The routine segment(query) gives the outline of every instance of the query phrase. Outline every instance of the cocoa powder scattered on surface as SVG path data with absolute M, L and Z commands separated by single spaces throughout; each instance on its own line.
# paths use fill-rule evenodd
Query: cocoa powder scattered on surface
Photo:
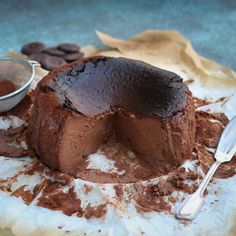
M 75 178 L 60 172 L 51 170 L 46 167 L 36 159 L 34 159 L 32 166 L 21 171 L 15 176 L 5 179 L 0 179 L 0 188 L 2 191 L 9 192 L 12 196 L 21 197 L 28 205 L 40 194 L 37 205 L 54 210 L 58 210 L 68 215 L 75 215 L 89 219 L 94 218 L 101 218 L 106 214 L 107 208 L 107 204 L 102 204 L 95 206 L 88 205 L 84 208 L 81 207 L 81 200 L 70 185 Z M 168 174 L 167 179 L 162 179 L 156 184 L 149 183 L 145 186 L 139 183 L 130 184 L 136 189 L 133 193 L 129 187 L 119 184 L 115 184 L 114 188 L 117 200 L 121 202 L 126 194 L 128 201 L 134 200 L 138 211 L 141 212 L 154 211 L 171 213 L 172 206 L 179 198 L 173 197 L 171 193 L 181 191 L 188 193 L 193 193 L 197 187 L 198 180 L 203 177 L 181 167 L 180 167 Z M 212 113 L 204 111 L 197 111 L 196 114 L 197 125 L 196 129 L 196 146 L 191 160 L 197 160 L 205 173 L 214 161 L 213 153 L 209 148 L 215 148 L 218 143 L 220 135 L 228 121 L 227 117 L 222 113 Z M 120 171 L 124 171 L 130 176 L 135 175 L 136 179 L 148 178 L 153 176 L 151 171 L 147 172 L 148 166 L 140 164 L 141 161 L 135 159 L 136 157 L 128 153 L 128 148 L 121 145 L 120 149 L 117 153 L 109 154 L 109 149 L 113 148 L 115 143 L 109 143 L 103 147 L 102 152 L 108 156 L 108 159 L 115 160 L 115 167 Z M 13 145 L 12 147 L 17 149 L 8 150 L 8 144 L 17 143 L 26 140 L 25 135 L 27 131 L 27 124 L 21 127 L 15 128 L 11 128 L 7 130 L 0 130 L 0 152 L 6 156 L 22 156 L 27 155 L 29 150 L 19 150 Z M 19 117 L 27 122 L 29 117 L 30 108 L 33 100 L 33 93 L 25 98 L 20 104 L 8 113 L 0 114 L 4 116 L 14 115 Z M 17 189 L 13 191 L 12 186 L 17 180 L 17 178 L 20 174 L 31 175 L 38 174 L 42 177 L 42 181 L 34 187 L 33 192 L 27 190 L 26 185 L 22 185 Z M 231 162 L 221 165 L 215 176 L 219 178 L 227 178 L 235 175 L 236 165 L 236 157 Z M 196 106 L 210 104 L 205 100 L 195 99 Z M 92 186 L 84 185 L 84 191 L 86 195 L 92 190 Z M 129 172 L 127 167 L 135 160 L 138 164 L 132 167 L 132 171 Z M 114 178 L 115 183 L 117 173 L 108 178 Z M 68 188 L 67 193 L 62 190 Z M 107 173 L 102 174 L 107 178 Z
M 194 103 L 195 108 L 196 108 L 210 104 L 212 103 L 206 100 L 195 97 L 193 97 Z
M 17 116 L 22 119 L 26 121 L 28 121 L 28 120 L 30 116 L 30 109 L 32 105 L 34 98 L 34 92 L 32 89 L 25 97 L 17 106 L 13 108 L 9 111 L 8 112 L 0 113 L 0 116 Z
M 149 187 L 144 190 L 146 191 L 142 193 L 144 194 L 139 194 L 135 199 L 136 207 L 138 212 L 147 212 L 151 211 L 164 212 L 171 212 L 171 204 L 163 198 L 158 196 L 158 192 L 155 191 L 155 188 Z
M 11 128 L 11 127 L 6 130 L 4 129 L 0 129 L 0 155 L 5 156 L 9 156 L 18 157 L 25 156 L 27 155 L 27 151 L 21 146 L 21 142 L 25 141 L 26 139 L 26 125 L 22 125 L 22 126 L 15 128 Z
M 4 129 L 0 129 L 0 155 L 7 156 L 18 157 L 25 156 L 31 154 L 32 156 L 32 150 L 26 150 L 22 147 L 21 142 L 23 142 L 27 143 L 27 136 L 26 138 L 27 130 L 27 123 L 29 119 L 30 115 L 30 109 L 32 105 L 32 103 L 34 99 L 34 93 L 35 92 L 31 91 L 26 96 L 16 107 L 9 111 L 4 113 L 0 113 L 0 116 L 5 117 L 16 116 L 25 121 L 25 124 L 19 127 L 15 128 L 10 127 L 6 130 Z
M 43 188 L 42 196 L 38 199 L 38 205 L 52 210 L 59 210 L 63 212 L 65 214 L 70 216 L 71 215 L 75 213 L 78 217 L 83 215 L 83 210 L 81 207 L 81 200 L 79 199 L 74 191 L 74 188 L 72 187 L 67 191 L 69 192 L 64 192 L 61 184 L 53 182 L 48 180 Z
M 197 123 L 196 132 L 196 138 L 197 142 L 195 148 L 197 152 L 197 156 L 201 166 L 204 172 L 206 173 L 214 161 L 214 152 L 207 151 L 207 148 L 215 148 L 219 141 L 220 136 L 225 126 L 228 122 L 227 117 L 222 113 L 211 113 L 203 111 L 196 111 L 196 125 Z M 221 165 L 214 176 L 218 178 L 223 178 L 223 179 L 231 177 L 236 174 L 236 158 L 234 157 L 230 162 L 221 164 Z
M 114 185 L 114 189 L 116 193 L 116 196 L 120 199 L 122 199 L 124 192 L 123 194 L 123 189 L 121 185 L 117 184 L 118 185 Z
M 187 171 L 182 167 L 181 167 L 170 173 L 167 179 L 162 179 L 156 184 L 150 184 L 144 187 L 142 186 L 137 186 L 137 192 L 134 198 L 140 212 L 141 211 L 145 211 L 171 212 L 171 208 L 172 204 L 176 202 L 179 199 L 174 197 L 170 195 L 175 191 L 181 191 L 186 192 L 190 194 L 196 190 L 197 186 L 196 184 L 186 184 L 185 181 L 188 180 L 194 180 L 198 179 L 198 175 L 191 171 Z
M 101 218 L 106 214 L 107 210 L 107 205 L 105 204 L 101 204 L 95 207 L 93 207 L 89 204 L 88 204 L 85 210 L 84 216 L 86 219 L 97 218 Z
M 85 194 L 86 194 L 90 193 L 93 189 L 93 187 L 89 185 L 85 184 L 83 186 Z
M 11 195 L 13 196 L 22 198 L 23 200 L 26 204 L 30 204 L 33 200 L 34 198 L 34 194 L 29 191 L 31 190 L 25 190 L 25 187 L 27 186 L 23 185 L 22 186 L 15 190 Z
M 215 101 L 209 101 L 205 99 L 201 99 L 196 97 L 193 97 L 194 103 L 195 108 L 201 107 L 207 105 L 216 103 L 220 103 L 220 102 L 222 103 L 227 101 L 228 99 L 228 97 L 222 97 L 218 99 Z

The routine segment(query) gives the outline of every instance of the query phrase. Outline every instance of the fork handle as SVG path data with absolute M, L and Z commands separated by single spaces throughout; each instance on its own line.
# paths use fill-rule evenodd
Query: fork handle
M 204 178 L 202 182 L 198 188 L 194 193 L 190 195 L 181 203 L 176 212 L 176 218 L 181 219 L 192 220 L 196 217 L 202 206 L 204 201 L 204 195 L 203 197 L 204 192 L 212 177 L 221 163 L 222 162 L 216 161 L 215 161 Z

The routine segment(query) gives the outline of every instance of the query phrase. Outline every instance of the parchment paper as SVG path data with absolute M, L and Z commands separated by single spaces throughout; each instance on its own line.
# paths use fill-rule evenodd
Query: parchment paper
M 86 56 L 101 55 L 116 57 L 125 57 L 144 61 L 158 67 L 170 70 L 179 74 L 185 80 L 194 80 L 189 86 L 194 96 L 214 101 L 222 97 L 227 96 L 228 98 L 226 102 L 220 102 L 203 107 L 200 109 L 213 110 L 223 112 L 227 115 L 229 119 L 236 115 L 236 73 L 231 69 L 212 61 L 206 59 L 198 55 L 193 49 L 190 41 L 178 32 L 173 30 L 168 30 L 164 31 L 158 30 L 148 30 L 134 36 L 128 40 L 117 39 L 103 33 L 97 31 L 97 36 L 109 49 L 105 51 L 101 51 L 92 45 L 85 46 L 82 49 Z M 214 217 L 214 212 L 212 212 L 212 217 L 221 224 L 224 222 L 227 227 L 218 232 L 213 228 L 209 231 L 204 231 L 205 219 L 196 222 L 194 227 L 201 230 L 199 234 L 196 230 L 196 235 L 225 235 L 232 236 L 236 235 L 236 205 L 232 210 L 232 205 L 222 204 L 216 209 L 230 211 L 229 217 L 226 219 L 220 217 L 221 213 Z M 4 214 L 0 209 L 0 227 L 13 229 L 15 235 L 24 235 L 19 232 L 27 232 L 27 226 L 17 225 L 17 220 L 9 216 L 4 222 Z M 236 175 L 227 182 L 227 179 L 219 182 L 223 188 L 227 187 L 228 200 L 236 198 L 236 193 L 235 189 L 236 181 Z M 55 229 L 43 230 L 43 226 L 39 224 L 37 230 L 28 235 L 83 235 L 82 232 L 68 234 L 59 232 Z M 34 82 L 32 86 L 35 87 L 37 82 L 48 72 L 38 67 Z M 178 235 L 185 235 L 184 232 L 187 231 L 188 224 L 185 229 L 181 226 L 179 231 L 173 232 Z M 164 230 L 170 223 L 166 219 L 166 225 L 163 225 L 162 235 L 172 235 Z M 9 231 L 0 231 L 0 235 L 10 235 Z M 109 235 L 117 235 L 111 229 Z M 10 55 L 21 56 L 11 51 Z M 25 230 L 16 230 L 21 227 L 26 228 Z M 129 235 L 134 235 L 131 230 Z M 86 234 L 90 235 L 91 231 Z M 159 215 L 164 218 L 165 216 Z

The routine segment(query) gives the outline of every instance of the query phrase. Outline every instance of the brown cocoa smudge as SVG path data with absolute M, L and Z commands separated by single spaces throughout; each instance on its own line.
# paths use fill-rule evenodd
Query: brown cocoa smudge
M 1 179 L 0 177 L 0 190 L 10 192 L 12 192 L 12 185 L 16 182 L 18 177 L 22 174 L 24 174 L 25 170 L 26 169 L 24 169 L 20 171 L 16 174 L 12 176 L 5 179 Z
M 7 179 L 0 179 L 0 190 L 6 192 L 11 192 L 11 188 L 13 183 L 14 183 L 14 180 L 9 178 Z
M 22 125 L 22 126 L 15 128 L 8 128 L 7 130 L 3 129 L 0 129 L 0 155 L 5 156 L 9 156 L 18 157 L 25 156 L 27 152 L 26 151 L 25 149 L 21 147 L 21 142 L 26 140 L 26 131 L 27 127 L 26 125 Z
M 199 119 L 199 123 L 197 123 L 196 128 L 196 142 L 206 147 L 216 148 L 220 138 L 221 133 L 223 132 L 224 128 L 221 123 L 216 122 L 212 122 L 207 119 Z
M 34 95 L 35 97 L 34 90 L 31 90 L 19 104 L 15 107 L 9 111 L 8 112 L 0 113 L 0 116 L 17 116 L 22 119 L 27 121 L 28 120 L 30 116 L 29 115 L 30 109 L 34 100 Z
M 38 173 L 42 174 L 45 169 L 45 167 L 40 161 L 36 160 L 35 160 L 33 165 L 27 168 L 24 172 L 25 175 L 35 175 L 33 174 Z
M 215 178 L 226 179 L 235 175 L 236 173 L 236 157 L 234 156 L 232 160 L 230 162 L 221 164 L 217 171 L 216 172 L 214 176 Z M 210 167 L 214 161 L 215 160 L 213 154 L 206 157 L 204 153 L 203 155 L 202 152 L 199 156 L 200 165 L 204 173 L 206 174 Z
M 55 182 L 58 182 L 64 185 L 69 185 L 74 179 L 74 177 L 67 174 L 65 174 L 59 171 L 52 170 L 48 168 L 46 169 L 45 170 L 45 174 L 53 178 Z
M 154 167 L 153 167 L 148 163 L 144 160 L 136 156 L 133 160 L 128 154 L 129 148 L 123 143 L 117 143 L 108 143 L 104 144 L 100 150 L 100 152 L 104 154 L 109 159 L 115 161 L 115 166 L 119 172 L 125 172 L 121 175 L 114 173 L 106 173 L 99 170 L 90 170 L 83 167 L 78 173 L 77 178 L 88 179 L 91 181 L 102 183 L 108 182 L 111 183 L 115 183 L 119 182 L 122 183 L 135 182 L 139 180 L 149 179 L 155 177 L 157 172 Z M 117 150 L 113 152 L 115 146 Z
M 26 166 L 20 171 L 15 175 L 6 179 L 0 179 L 0 190 L 7 192 L 11 192 L 11 195 L 16 197 L 20 197 L 24 200 L 26 204 L 30 204 L 33 200 L 47 184 L 47 180 L 44 178 L 42 178 L 41 182 L 34 187 L 33 193 L 32 193 L 28 190 L 24 190 L 27 185 L 23 185 L 14 191 L 12 192 L 12 188 L 12 186 L 16 181 L 17 183 L 17 178 L 21 175 L 32 175 L 36 173 L 40 175 L 44 172 L 45 168 L 46 167 L 37 160 L 33 160 L 35 161 L 30 166 Z M 54 183 L 57 184 L 59 183 Z
M 228 101 L 229 99 L 229 97 L 222 97 L 220 98 L 215 101 L 214 102 L 214 103 L 218 103 L 223 102 L 224 103 Z
M 119 175 L 118 177 L 116 173 L 106 173 L 99 170 L 93 170 L 95 169 L 87 170 L 89 169 L 84 169 L 80 171 L 80 173 L 75 177 L 87 180 L 88 179 L 93 182 L 100 183 L 107 183 L 105 182 L 113 183 L 120 182 L 119 179 Z
M 53 210 L 61 211 L 65 214 L 69 216 L 75 214 L 79 217 L 83 217 L 83 215 L 86 219 L 95 218 L 99 218 L 103 217 L 106 213 L 106 204 L 103 204 L 93 207 L 90 204 L 83 210 L 81 206 L 81 201 L 77 196 L 74 190 L 74 187 L 69 188 L 68 192 L 63 192 L 64 185 L 62 183 L 56 182 L 49 180 L 44 179 L 41 183 L 36 186 L 34 190 L 34 194 L 39 194 L 37 193 L 41 192 L 41 196 L 38 200 L 38 204 L 39 206 Z
M 15 91 L 18 88 L 9 80 L 0 80 L 0 96 L 3 96 L 11 93 Z
M 209 101 L 205 99 L 201 99 L 196 97 L 193 97 L 194 103 L 195 108 L 197 108 L 207 105 L 217 103 L 224 102 L 222 103 L 227 102 L 228 98 L 229 97 L 222 97 L 218 99 L 215 101 Z
M 170 213 L 171 211 L 171 205 L 170 203 L 165 201 L 163 197 L 160 197 L 158 189 L 157 192 L 154 186 L 149 186 L 144 189 L 143 190 L 143 191 L 136 195 L 134 199 L 135 201 L 136 208 L 139 213 L 153 211 L 162 212 L 166 212 Z
M 139 211 L 153 211 L 151 210 L 159 211 L 163 211 L 167 212 L 170 211 L 171 206 L 177 199 L 172 197 L 171 193 L 175 191 L 183 191 L 191 193 L 198 187 L 194 184 L 190 186 L 183 182 L 187 179 L 197 180 L 198 176 L 190 171 L 186 172 L 184 168 L 179 168 L 176 170 L 169 174 L 167 181 L 161 181 L 156 185 L 152 186 L 148 186 L 147 189 L 138 189 L 138 193 L 135 197 L 137 203 L 137 207 Z M 55 181 L 59 181 L 60 183 L 57 183 L 55 189 L 56 193 L 53 194 L 55 198 L 64 198 L 64 205 L 67 205 L 64 194 L 59 190 L 65 185 L 61 182 L 65 182 L 65 175 L 59 172 L 57 172 L 50 170 L 46 170 L 47 174 L 55 179 Z M 204 164 L 210 161 L 212 162 L 213 158 L 210 152 L 209 152 L 203 147 L 196 145 L 196 151 L 199 159 L 203 160 Z M 81 208 L 76 214 L 79 216 L 83 216 L 85 213 L 89 218 L 92 211 L 96 211 L 95 209 L 91 210 L 91 205 L 87 209 L 90 213 L 86 212 L 86 208 L 83 212 Z M 117 185 L 113 188 L 115 188 L 116 192 L 118 198 L 122 198 L 123 190 L 121 186 Z M 37 194 L 41 191 L 44 191 L 45 185 L 45 181 L 43 184 L 36 186 L 34 193 Z M 56 208 L 63 211 L 66 214 L 73 214 L 70 209 L 65 209 L 60 206 L 54 206 L 54 210 Z M 205 114 L 205 112 L 201 112 L 202 117 L 208 117 L 212 118 L 213 115 Z M 46 194 L 42 195 L 43 199 L 47 199 L 47 192 L 52 192 L 46 190 Z M 216 117 L 220 120 L 222 116 L 217 114 L 213 116 Z M 168 204 L 164 199 L 164 197 L 168 197 Z M 47 205 L 44 201 L 44 207 L 53 207 Z M 32 174 L 32 171 L 28 171 L 28 174 Z M 94 216 L 96 217 L 98 215 L 97 211 Z M 145 195 L 141 194 L 145 192 Z M 68 179 L 71 180 L 70 176 Z M 40 205 L 43 206 L 43 204 Z
M 207 105 L 208 105 L 212 103 L 204 99 L 196 98 L 198 97 L 193 97 L 194 104 L 195 108 L 196 108 Z
M 47 181 L 44 177 L 41 182 L 39 184 L 35 185 L 33 192 L 35 197 L 40 193 L 47 184 Z
M 157 177 L 157 173 L 158 171 L 149 163 L 139 156 L 134 154 L 130 152 L 130 148 L 125 144 L 121 142 L 117 144 L 117 141 L 110 140 L 110 141 L 102 146 L 100 150 L 108 159 L 115 161 L 115 166 L 119 172 L 124 172 L 124 174 L 120 175 L 115 174 L 114 178 L 114 182 L 126 182 L 124 183 L 131 182 L 136 182 L 140 180 L 150 179 L 154 177 Z M 107 181 L 110 182 L 109 178 L 111 178 L 112 174 L 107 173 L 108 178 Z M 114 150 L 116 151 L 111 151 Z
M 222 132 L 224 128 L 228 121 L 227 117 L 222 113 L 211 113 L 200 111 L 196 112 L 197 128 L 196 133 L 197 137 L 196 137 L 198 144 L 195 145 L 195 147 L 200 164 L 205 174 L 214 161 L 214 153 L 207 151 L 205 147 L 211 147 L 215 148 L 219 141 Z M 231 177 L 236 174 L 236 158 L 234 157 L 230 162 L 221 164 L 221 165 L 214 176 L 218 178 L 223 178 L 223 179 Z M 213 119 L 219 122 L 212 122 L 208 119 Z
M 34 194 L 29 191 L 31 190 L 25 190 L 26 185 L 22 185 L 22 186 L 15 190 L 11 195 L 11 196 L 20 197 L 21 197 L 26 204 L 30 204 L 33 200 L 34 198 Z
M 207 118 L 205 114 L 205 112 L 196 112 L 196 121 L 197 119 L 196 126 L 196 142 L 203 146 L 215 148 L 217 145 L 222 132 L 223 132 L 224 126 L 218 119 L 216 122 L 211 121 L 208 116 Z
M 184 182 L 187 180 L 194 180 L 198 179 L 198 175 L 191 171 L 192 170 L 187 171 L 182 167 L 181 167 L 170 173 L 168 178 L 165 180 L 161 180 L 155 185 L 151 184 L 147 186 L 142 186 L 136 185 L 136 189 L 137 193 L 134 197 L 136 203 L 138 207 L 139 212 L 142 211 L 156 211 L 160 212 L 162 211 L 170 213 L 171 209 L 171 204 L 177 201 L 178 199 L 171 196 L 174 191 L 182 191 L 186 192 L 190 194 L 194 192 L 197 188 L 196 184 L 189 185 Z M 168 202 L 166 201 L 168 198 Z M 164 198 L 169 197 L 166 199 Z
M 223 113 L 212 112 L 200 111 L 196 111 L 196 118 L 198 122 L 198 117 L 207 118 L 216 120 L 220 122 L 225 126 L 228 122 L 229 121 L 225 114 Z
M 122 199 L 123 195 L 124 194 L 123 189 L 121 185 L 117 184 L 118 185 L 114 185 L 114 187 L 113 187 L 116 193 L 116 196 L 120 199 Z
M 37 196 L 41 191 L 41 195 L 39 205 L 50 209 L 60 210 L 69 215 L 75 214 L 80 217 L 86 215 L 87 218 L 96 217 L 100 217 L 106 213 L 104 209 L 105 204 L 102 204 L 101 207 L 92 207 L 89 205 L 84 211 L 80 206 L 80 200 L 71 189 L 66 194 L 61 190 L 72 181 L 73 177 L 52 170 L 44 169 L 43 165 L 40 167 L 38 162 L 33 168 L 25 170 L 25 174 L 31 175 L 38 172 L 43 172 L 54 179 L 54 181 L 43 180 L 40 184 L 36 185 L 33 193 L 33 197 Z M 171 173 L 166 181 L 160 181 L 157 185 L 149 186 L 145 188 L 139 189 L 135 197 L 139 211 L 153 211 L 151 210 L 170 212 L 172 202 L 173 204 L 177 199 L 172 197 L 171 193 L 175 191 L 183 191 L 191 193 L 196 189 L 196 185 L 189 186 L 185 182 L 186 179 L 190 179 L 194 180 L 201 177 L 196 175 L 192 172 L 187 172 L 183 169 L 179 168 Z M 215 146 L 219 139 L 221 129 L 228 121 L 225 115 L 221 113 L 210 113 L 201 111 L 197 111 L 196 114 L 197 123 L 202 122 L 203 126 L 197 126 L 198 131 L 197 134 L 205 137 L 201 138 L 198 138 L 198 143 L 195 148 L 196 150 L 197 156 L 204 171 L 208 171 L 207 170 L 213 161 L 213 154 L 207 151 L 204 146 L 210 145 L 211 146 Z M 218 171 L 215 177 L 227 178 L 235 174 L 236 161 L 234 157 L 232 162 L 222 165 Z M 14 177 L 10 180 L 4 181 L 0 180 L 0 188 L 4 189 L 4 191 L 11 191 L 11 181 L 14 182 Z M 123 196 L 123 189 L 117 185 L 114 188 L 118 198 Z M 117 166 L 119 170 L 124 170 L 124 163 L 122 162 L 118 162 Z M 15 194 L 18 197 L 25 194 L 20 188 Z M 213 131 L 210 132 L 206 131 L 206 126 L 210 126 Z M 123 156 L 127 156 L 128 154 L 126 149 L 123 149 Z M 209 119 L 213 119 L 220 122 L 210 122 Z M 27 201 L 30 202 L 30 196 L 28 196 Z M 169 202 L 164 201 L 167 196 Z M 75 203 L 77 208 L 78 209 L 73 209 Z M 130 192 L 130 198 L 133 196 Z M 216 123 L 219 126 L 215 126 Z M 140 177 L 142 180 L 142 174 Z
M 192 221 L 184 220 L 179 220 L 179 221 L 183 226 L 187 226 L 192 223 L 190 222 Z
M 211 165 L 213 164 L 214 160 L 213 155 L 209 152 L 203 147 L 199 146 L 196 146 L 195 148 L 197 152 L 197 156 L 200 163 L 205 163 L 205 164 L 210 166 Z
M 0 129 L 0 155 L 6 156 L 17 157 L 25 156 L 29 154 L 31 154 L 31 150 L 27 150 L 23 149 L 20 145 L 21 141 L 27 141 L 26 135 L 27 129 L 27 125 L 25 124 L 20 127 L 15 128 L 11 128 L 11 127 L 6 130 L 2 129 Z M 9 116 L 16 116 L 22 119 L 27 123 L 29 119 L 30 115 L 29 113 L 34 97 L 34 91 L 30 91 L 26 96 L 18 105 L 11 110 L 7 112 L 3 113 L 0 113 L 0 116 L 8 117 Z
M 221 165 L 215 175 L 216 178 L 226 179 L 235 175 L 236 173 L 236 158 L 234 155 L 234 159 L 229 163 L 225 163 Z
M 84 213 L 84 217 L 87 219 L 96 218 L 100 218 L 104 217 L 107 212 L 107 204 L 101 204 L 95 207 L 92 207 L 91 204 L 88 204 L 85 209 Z
M 93 187 L 89 185 L 85 184 L 84 183 L 83 187 L 85 191 L 84 191 L 86 195 L 93 190 Z
M 23 189 L 28 185 L 23 185 L 14 191 L 12 189 L 13 184 L 17 182 L 18 177 L 22 175 L 33 175 L 34 173 L 32 170 L 34 169 L 38 174 L 42 174 L 43 170 L 42 166 L 37 160 L 31 165 L 33 166 L 26 166 L 22 168 L 23 169 L 13 176 L 5 179 L 1 179 L 0 177 L 0 190 L 11 193 L 11 195 L 15 196 L 16 197 L 22 197 L 23 200 L 28 204 L 30 204 L 32 200 L 36 197 L 39 192 L 35 192 L 35 189 L 32 194 L 30 191 Z M 42 186 L 43 181 L 43 179 L 40 184 L 41 184 Z M 38 185 L 35 186 L 38 186 L 39 184 Z
M 189 185 L 185 183 L 185 180 L 192 180 L 194 181 L 198 179 L 198 175 L 194 173 L 194 172 L 190 170 L 186 171 L 185 168 L 181 167 L 177 169 L 177 170 L 170 174 L 170 175 L 167 180 L 172 186 L 172 192 L 175 191 L 181 191 L 179 190 L 186 192 L 190 194 L 194 192 L 196 190 L 197 186 L 194 184 Z
M 53 181 L 48 180 L 45 184 L 42 190 L 42 194 L 40 198 L 38 200 L 38 205 L 42 207 L 47 208 L 52 210 L 56 210 L 61 211 L 65 214 L 69 216 L 70 216 L 75 213 L 78 215 L 83 215 L 83 210 L 81 207 L 81 200 L 77 197 L 73 187 L 72 187 L 67 191 L 69 192 L 63 192 L 62 189 L 63 186 L 59 183 L 51 182 Z

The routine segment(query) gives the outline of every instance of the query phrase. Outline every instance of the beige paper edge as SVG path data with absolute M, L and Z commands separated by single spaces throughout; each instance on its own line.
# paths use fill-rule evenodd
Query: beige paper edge
M 142 60 L 154 65 L 158 64 L 159 61 L 157 57 L 161 57 L 167 60 L 166 63 L 178 64 L 180 63 L 191 69 L 198 77 L 202 84 L 206 86 L 217 86 L 229 87 L 236 86 L 236 73 L 231 69 L 210 60 L 208 60 L 198 55 L 194 50 L 190 41 L 185 38 L 178 32 L 174 30 L 148 30 L 134 36 L 127 41 L 114 38 L 108 35 L 98 31 L 96 31 L 98 37 L 105 45 L 117 50 L 101 52 L 98 54 L 119 57 L 117 56 L 122 56 L 134 59 Z

